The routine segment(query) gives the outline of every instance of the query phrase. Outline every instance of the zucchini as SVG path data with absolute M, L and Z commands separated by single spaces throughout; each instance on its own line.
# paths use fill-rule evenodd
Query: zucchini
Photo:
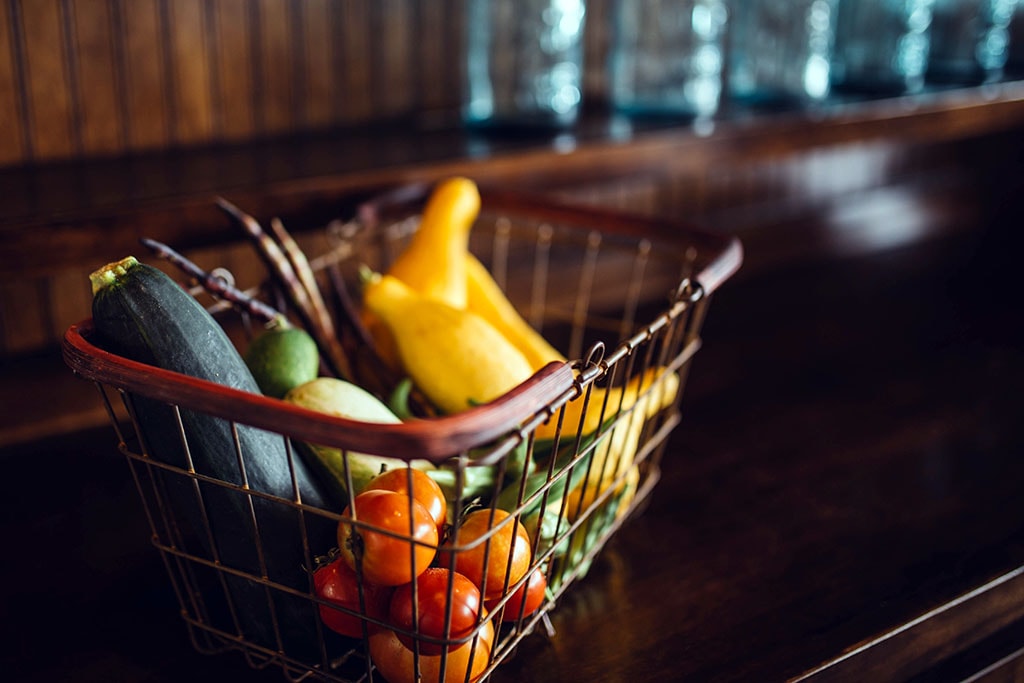
M 223 604 L 223 614 L 210 614 L 222 620 L 221 627 L 263 647 L 319 657 L 315 603 L 285 591 L 268 591 L 254 579 L 264 577 L 307 594 L 310 590 L 310 560 L 302 540 L 303 524 L 310 542 L 309 553 L 326 553 L 334 544 L 336 525 L 327 515 L 303 514 L 283 503 L 165 471 L 156 474 L 162 495 L 180 520 L 174 541 L 202 548 L 205 556 L 256 578 L 222 572 L 234 610 Z M 108 350 L 138 361 L 258 394 L 259 389 L 245 362 L 217 321 L 181 286 L 161 270 L 128 257 L 97 270 L 90 277 L 93 291 L 92 312 L 98 343 Z M 237 434 L 245 466 L 245 479 L 252 490 L 293 500 L 292 466 L 303 502 L 329 511 L 340 509 L 299 458 L 290 456 L 283 436 L 240 424 L 234 429 L 228 421 L 185 409 L 180 410 L 182 430 L 170 405 L 141 396 L 133 396 L 132 405 L 144 451 L 153 458 L 181 468 L 192 465 L 198 474 L 236 485 L 244 483 L 232 437 Z M 278 645 L 275 622 L 284 644 Z M 213 534 L 204 531 L 208 519 Z

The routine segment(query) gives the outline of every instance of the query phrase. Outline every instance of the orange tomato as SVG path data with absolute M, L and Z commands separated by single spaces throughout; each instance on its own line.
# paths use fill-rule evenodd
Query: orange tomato
M 511 519 L 510 513 L 500 509 L 479 509 L 467 515 L 453 538 L 454 542 L 442 548 L 440 555 L 441 566 L 449 566 L 465 576 L 477 585 L 486 600 L 501 597 L 508 586 L 522 578 L 529 569 L 532 553 L 530 539 L 525 527 L 517 520 Z
M 412 468 L 394 468 L 383 472 L 375 477 L 369 482 L 364 490 L 388 490 L 412 496 L 426 508 L 440 531 L 446 521 L 447 505 L 443 490 L 438 483 L 423 471 Z
M 464 683 L 467 679 L 472 683 L 479 679 L 489 662 L 494 638 L 494 628 L 489 620 L 482 624 L 481 629 L 471 641 L 447 652 L 443 679 L 441 673 L 442 655 L 420 655 L 418 659 L 420 678 L 416 678 L 415 653 L 404 645 L 392 629 L 378 629 L 369 635 L 369 648 L 371 659 L 388 683 Z
M 543 603 L 546 596 L 547 581 L 543 571 L 538 567 L 533 570 L 528 579 L 509 599 L 505 604 L 502 616 L 502 621 L 509 622 L 524 618 L 534 613 Z M 487 601 L 485 605 L 488 611 L 493 612 L 500 600 L 500 596 Z
M 347 564 L 363 577 L 364 581 L 381 586 L 396 586 L 410 582 L 428 568 L 435 556 L 438 542 L 438 531 L 430 514 L 420 503 L 406 495 L 392 491 L 370 490 L 359 494 L 353 501 L 358 521 L 372 526 L 357 528 L 351 521 L 351 506 L 345 508 L 343 519 L 338 524 L 338 542 L 341 554 Z

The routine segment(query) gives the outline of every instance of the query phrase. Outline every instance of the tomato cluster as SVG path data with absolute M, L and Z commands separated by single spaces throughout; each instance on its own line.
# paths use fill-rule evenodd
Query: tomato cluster
M 503 510 L 486 508 L 468 513 L 446 539 L 447 504 L 443 491 L 428 474 L 412 468 L 395 468 L 378 475 L 351 502 L 338 526 L 339 556 L 313 573 L 317 596 L 331 604 L 319 606 L 324 626 L 347 637 L 368 637 L 371 658 L 389 683 L 413 681 L 417 655 L 421 681 L 440 681 L 438 674 L 443 667 L 446 680 L 476 680 L 489 662 L 495 632 L 490 613 L 500 609 L 503 621 L 512 621 L 535 612 L 543 602 L 546 585 L 544 573 L 538 567 L 531 571 L 532 545 L 524 525 Z M 523 584 L 509 596 L 507 591 L 521 580 Z

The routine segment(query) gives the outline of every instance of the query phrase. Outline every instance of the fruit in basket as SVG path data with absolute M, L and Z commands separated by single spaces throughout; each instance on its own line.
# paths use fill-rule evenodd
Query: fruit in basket
M 285 401 L 317 412 L 362 422 L 388 424 L 396 424 L 402 422 L 384 403 L 372 394 L 356 384 L 335 377 L 318 377 L 290 390 L 284 397 Z M 339 490 L 340 494 L 347 497 L 346 463 L 355 495 L 361 493 L 373 478 L 384 470 L 403 469 L 409 466 L 423 470 L 433 469 L 433 465 L 425 460 L 406 461 L 398 458 L 346 451 L 333 447 L 311 444 L 303 444 L 302 451 L 309 463 L 323 473 L 323 478 Z
M 369 650 L 371 659 L 388 683 L 473 683 L 480 679 L 490 660 L 494 639 L 494 627 L 491 620 L 485 620 L 472 640 L 460 646 L 449 648 L 446 653 L 435 655 L 418 655 L 404 645 L 392 629 L 380 629 L 369 636 Z M 419 671 L 417 679 L 417 663 Z
M 345 510 L 337 530 L 337 543 L 345 562 L 367 582 L 383 586 L 396 586 L 411 582 L 433 562 L 438 547 L 438 532 L 430 513 L 419 502 L 407 495 L 387 490 L 370 490 L 359 494 Z
M 482 602 L 479 590 L 475 584 L 463 575 L 445 568 L 429 568 L 413 582 L 397 587 L 391 597 L 388 614 L 389 622 L 394 628 L 399 639 L 408 649 L 414 649 L 416 642 L 422 655 L 441 655 L 446 643 L 469 637 L 477 625 L 481 612 Z
M 534 371 L 551 362 L 565 362 L 565 357 L 558 351 L 535 329 L 523 318 L 501 289 L 488 270 L 476 257 L 470 254 L 466 260 L 467 286 L 467 308 L 485 318 L 524 354 Z
M 181 470 L 155 472 L 168 506 L 179 521 L 190 547 L 212 559 L 215 547 L 221 564 L 257 577 L 264 576 L 300 591 L 308 590 L 307 557 L 300 530 L 305 522 L 311 548 L 331 548 L 335 524 L 327 518 L 309 514 L 300 516 L 296 510 L 266 497 L 241 495 L 221 486 L 189 477 L 190 472 L 239 486 L 243 483 L 238 453 L 245 461 L 245 481 L 252 490 L 291 500 L 296 481 L 305 504 L 332 510 L 342 508 L 300 459 L 291 458 L 282 436 L 228 421 L 183 406 L 179 414 L 168 404 L 135 393 L 131 403 L 145 454 Z M 165 272 L 129 256 L 98 269 L 90 275 L 93 293 L 92 314 L 97 344 L 105 349 L 143 363 L 253 393 L 260 391 L 248 367 L 222 328 L 203 306 Z M 257 644 L 278 648 L 266 590 L 258 583 L 226 572 L 225 577 L 244 636 Z M 305 600 L 283 593 L 273 593 L 274 612 L 289 645 L 301 650 L 315 639 L 316 624 Z M 195 492 L 203 492 L 202 507 Z M 252 524 L 255 512 L 259 535 Z
M 542 605 L 546 597 L 547 583 L 544 571 L 539 567 L 535 567 L 530 573 L 528 578 L 508 599 L 504 604 L 504 610 L 501 616 L 502 622 L 512 622 L 531 615 Z M 485 601 L 485 608 L 491 613 L 500 608 L 501 597 Z
M 414 468 L 403 467 L 387 470 L 373 478 L 367 485 L 364 490 L 388 490 L 412 496 L 417 501 L 424 506 L 437 526 L 440 535 L 447 518 L 447 503 L 445 494 L 440 485 L 428 474 Z
M 391 588 L 376 586 L 365 581 L 361 584 L 354 570 L 338 556 L 332 560 L 316 569 L 313 575 L 315 595 L 332 605 L 318 604 L 319 614 L 325 626 L 338 634 L 359 639 L 377 626 L 364 617 L 370 617 L 383 622 L 387 617 L 392 592 Z
M 457 308 L 465 308 L 467 299 L 466 272 L 466 258 L 470 231 L 480 209 L 480 195 L 474 182 L 461 176 L 443 180 L 432 190 L 420 217 L 419 226 L 410 241 L 387 270 L 388 274 L 402 281 L 421 295 L 447 303 Z
M 420 295 L 401 281 L 389 275 L 372 277 L 364 290 L 364 305 L 387 325 L 395 341 L 403 368 L 428 399 L 445 413 L 457 413 L 498 398 L 531 376 L 533 369 L 524 355 L 487 321 L 478 315 Z
M 320 366 L 319 350 L 315 341 L 309 333 L 280 319 L 252 339 L 245 351 L 243 357 L 261 391 L 270 397 L 281 398 L 290 390 L 317 377 Z
M 532 550 L 530 538 L 524 526 L 509 513 L 501 509 L 481 508 L 468 513 L 452 537 L 439 551 L 439 564 L 451 568 L 469 578 L 480 590 L 486 599 L 501 597 L 508 587 L 521 579 L 528 572 L 532 556 Z

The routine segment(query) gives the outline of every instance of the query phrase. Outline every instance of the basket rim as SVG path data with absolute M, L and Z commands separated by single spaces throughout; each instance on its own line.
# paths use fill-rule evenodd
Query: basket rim
M 89 340 L 94 331 L 91 317 L 67 328 L 62 341 L 62 357 L 73 372 L 84 378 L 120 390 L 141 395 L 315 444 L 356 452 L 387 456 L 409 461 L 423 459 L 439 464 L 453 456 L 515 434 L 527 422 L 557 402 L 574 395 L 576 376 L 569 362 L 551 362 L 518 386 L 493 401 L 453 415 L 408 420 L 398 423 L 372 423 L 325 414 L 275 398 L 234 388 L 132 360 L 103 349 Z

